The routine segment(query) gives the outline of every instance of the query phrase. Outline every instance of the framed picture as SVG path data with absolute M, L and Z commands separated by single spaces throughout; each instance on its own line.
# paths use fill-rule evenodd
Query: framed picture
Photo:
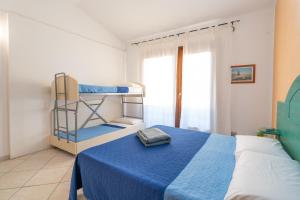
M 251 64 L 247 65 L 241 65 L 231 66 L 231 82 L 232 84 L 243 83 L 255 83 L 255 71 L 256 65 L 254 64 Z

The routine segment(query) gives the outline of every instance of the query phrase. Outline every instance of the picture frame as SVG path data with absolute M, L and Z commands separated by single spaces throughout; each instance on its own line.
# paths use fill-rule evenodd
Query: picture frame
M 235 84 L 250 83 L 255 83 L 256 73 L 256 65 L 254 64 L 250 64 L 246 65 L 237 65 L 231 66 L 231 84 Z

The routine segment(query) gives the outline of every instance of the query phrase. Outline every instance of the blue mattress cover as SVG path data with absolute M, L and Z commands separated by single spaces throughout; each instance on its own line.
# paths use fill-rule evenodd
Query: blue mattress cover
M 102 135 L 119 130 L 125 128 L 125 127 L 118 126 L 114 125 L 106 124 L 102 124 L 97 126 L 85 128 L 79 129 L 77 132 L 77 142 L 80 142 L 86 140 Z M 62 138 L 67 139 L 67 134 L 63 133 L 65 132 L 60 132 L 61 139 Z M 69 135 L 69 140 L 73 142 L 75 142 L 75 136 Z M 70 133 L 75 133 L 75 131 L 70 131 Z
M 127 93 L 129 92 L 129 88 L 128 87 L 124 87 L 106 86 L 99 86 L 93 85 L 79 84 L 79 93 Z
M 228 182 L 231 178 L 234 165 L 230 164 L 222 170 L 222 167 L 227 160 L 231 163 L 235 162 L 232 150 L 235 145 L 231 136 L 224 139 L 232 142 L 224 142 L 223 139 L 212 140 L 212 142 L 206 142 L 213 138 L 210 134 L 190 130 L 180 129 L 164 126 L 155 126 L 171 135 L 172 139 L 171 143 L 163 145 L 147 148 L 143 145 L 135 135 L 130 135 L 120 139 L 98 146 L 89 149 L 80 153 L 76 158 L 73 170 L 69 200 L 77 200 L 77 190 L 83 186 L 84 195 L 89 199 L 98 200 L 131 200 L 135 199 L 142 200 L 169 200 L 202 199 L 197 197 L 197 195 L 202 196 L 201 189 L 199 194 L 198 188 L 202 186 L 209 191 L 204 194 L 210 194 L 212 190 L 218 194 L 212 194 L 208 199 L 220 199 L 216 197 L 224 197 L 224 192 L 227 188 L 229 184 Z M 182 189 L 180 186 L 183 182 L 197 183 L 190 190 L 195 196 L 180 196 Z M 228 147 L 228 158 L 223 160 L 224 156 L 219 150 L 215 151 L 214 149 Z M 221 181 L 221 186 L 217 187 L 221 191 L 217 191 L 212 188 Z M 194 174 L 198 176 L 189 176 L 191 180 L 184 180 L 187 174 Z M 205 174 L 212 174 L 218 172 L 215 176 L 208 176 Z M 220 173 L 224 173 L 223 178 L 219 178 Z M 210 178 L 210 184 L 204 186 Z M 210 170 L 212 164 L 217 164 Z M 185 183 L 182 187 L 188 187 Z

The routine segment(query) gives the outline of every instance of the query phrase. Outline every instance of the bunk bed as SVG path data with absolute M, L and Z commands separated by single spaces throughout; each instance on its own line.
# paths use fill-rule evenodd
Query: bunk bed
M 144 86 L 137 83 L 133 83 L 123 86 L 103 86 L 79 84 L 76 79 L 64 73 L 57 73 L 51 85 L 51 97 L 54 102 L 54 107 L 52 111 L 53 118 L 52 127 L 52 133 L 50 136 L 50 144 L 56 147 L 75 155 L 88 148 L 106 143 L 128 135 L 136 132 L 139 130 L 144 128 L 143 117 L 143 108 Z M 118 96 L 121 98 L 122 110 L 122 118 L 109 122 L 98 111 L 109 96 Z M 78 118 L 80 104 L 86 107 L 91 112 L 80 126 Z M 136 105 L 140 107 L 140 112 L 138 116 L 131 116 L 126 114 L 126 105 L 128 104 Z M 95 126 L 88 126 L 88 123 L 97 120 L 100 122 Z

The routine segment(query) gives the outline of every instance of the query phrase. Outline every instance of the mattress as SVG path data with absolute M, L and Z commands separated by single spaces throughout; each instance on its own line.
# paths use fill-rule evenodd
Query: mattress
M 80 142 L 86 140 L 102 135 L 112 132 L 122 129 L 127 128 L 119 125 L 105 124 L 101 124 L 101 125 L 85 128 L 79 129 L 77 132 L 77 142 Z M 60 132 L 60 137 L 66 139 L 67 139 L 67 134 L 63 132 Z M 69 135 L 69 140 L 73 142 L 75 142 L 75 136 Z M 75 134 L 75 131 L 70 131 L 71 134 Z
M 135 87 L 117 86 L 101 86 L 91 85 L 79 84 L 79 93 L 142 93 L 143 91 L 143 89 L 139 87 Z
M 130 200 L 134 199 L 145 200 L 180 200 L 209 199 L 220 200 L 224 198 L 231 180 L 232 175 L 235 165 L 235 138 L 230 136 L 225 136 L 163 126 L 154 126 L 160 129 L 171 135 L 172 139 L 171 143 L 163 145 L 147 148 L 139 141 L 135 134 L 130 135 L 103 145 L 91 148 L 80 153 L 76 158 L 73 170 L 70 193 L 70 200 L 77 200 L 76 190 L 82 188 L 87 199 L 100 200 Z

